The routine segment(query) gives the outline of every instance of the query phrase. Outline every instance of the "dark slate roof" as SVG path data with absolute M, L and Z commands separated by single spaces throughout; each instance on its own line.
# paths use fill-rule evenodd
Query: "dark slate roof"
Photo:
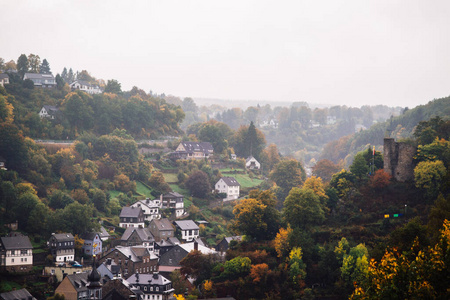
M 161 256 L 158 264 L 161 266 L 180 266 L 179 262 L 185 257 L 186 257 L 189 252 L 184 249 L 178 245 L 171 249 L 167 252 L 162 255 Z
M 184 196 L 176 192 L 170 192 L 168 193 L 163 195 L 163 198 L 183 198 Z
M 25 76 L 29 79 L 55 79 L 53 75 L 51 74 L 47 74 L 31 73 L 25 73 Z
M 36 300 L 36 298 L 31 295 L 26 289 L 19 289 L 21 290 L 17 290 L 3 293 L 0 294 L 0 299 L 5 300 L 28 300 L 33 299 L 31 300 Z
M 90 233 L 85 233 L 80 237 L 84 240 L 86 240 L 90 241 L 94 240 L 97 235 L 99 235 L 98 233 L 94 232 L 88 232 Z M 100 236 L 99 237 L 100 239 Z
M 233 177 L 222 177 L 221 179 L 229 186 L 240 186 L 239 182 Z
M 33 248 L 31 243 L 28 237 L 26 236 L 14 236 L 12 237 L 2 237 L 1 239 L 1 243 L 5 250 L 26 249 L 31 249 Z
M 103 226 L 101 226 L 99 236 L 100 234 L 101 239 L 103 237 L 108 237 L 109 239 L 110 235 L 107 231 Z
M 136 232 L 141 240 L 144 241 L 150 241 L 148 242 L 154 241 L 154 238 L 152 234 L 148 228 L 141 228 L 128 227 L 125 231 L 121 238 L 122 241 L 127 241 L 133 233 L 134 232 Z
M 213 150 L 211 143 L 207 142 L 182 142 L 183 147 L 185 148 L 186 152 L 190 153 L 193 152 L 201 152 L 208 153 Z
M 142 208 L 140 207 L 134 208 L 136 207 L 123 207 L 121 213 L 120 212 L 120 217 L 131 217 L 135 218 L 139 217 L 140 213 L 142 210 Z
M 176 226 L 177 226 L 182 230 L 198 230 L 199 228 L 195 222 L 191 220 L 181 220 L 179 221 L 175 221 Z
M 90 83 L 86 81 L 81 80 L 77 80 L 75 81 L 69 85 L 72 86 L 76 83 L 78 82 L 81 86 L 82 85 L 89 87 L 97 87 L 99 86 Z
M 173 244 L 173 245 L 177 245 L 180 244 L 180 240 L 179 242 L 178 238 L 174 237 L 170 237 L 166 239 L 168 240 L 167 241 Z
M 59 234 L 52 234 L 56 239 L 58 242 L 73 241 L 74 241 L 74 236 L 70 233 L 63 233 Z
M 103 300 L 126 300 L 130 299 L 130 296 L 135 295 L 137 295 L 132 291 L 124 284 L 122 279 L 114 279 L 104 284 L 102 288 Z
M 154 285 L 158 285 L 163 286 L 168 284 L 172 282 L 163 276 L 157 273 L 154 274 L 134 274 L 127 279 L 128 283 L 131 285 L 139 284 L 139 283 L 143 284 L 148 283 Z
M 67 277 L 70 282 L 77 292 L 88 290 L 86 286 L 88 282 L 88 277 L 89 273 L 88 272 L 85 272 L 81 273 L 76 273 L 67 275 Z
M 46 111 L 50 114 L 53 114 L 59 112 L 59 109 L 55 106 L 47 105 L 42 106 L 44 107 Z
M 225 237 L 225 240 L 229 243 L 233 240 L 238 241 L 238 242 L 242 241 L 242 236 L 233 236 L 231 237 Z
M 153 219 L 152 221 L 160 231 L 163 230 L 174 230 L 172 225 L 170 221 L 166 218 L 162 218 L 164 219 Z
M 8 74 L 4 73 L 0 73 L 0 81 L 2 79 L 9 78 Z

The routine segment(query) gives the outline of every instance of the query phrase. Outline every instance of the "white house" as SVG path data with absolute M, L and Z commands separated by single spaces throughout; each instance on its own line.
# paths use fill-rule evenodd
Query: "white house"
M 125 228 L 130 227 L 141 227 L 143 228 L 145 224 L 144 221 L 144 216 L 143 211 L 141 207 L 123 207 L 120 214 L 119 219 L 120 217 L 119 227 Z
M 198 159 L 207 158 L 213 154 L 214 150 L 212 145 L 208 142 L 181 142 L 176 149 L 172 156 L 175 156 L 175 158 L 186 159 Z
M 249 156 L 246 160 L 246 168 L 252 170 L 259 170 L 261 166 L 261 165 L 253 156 Z
M 11 272 L 28 272 L 32 270 L 33 266 L 33 261 L 32 248 L 33 248 L 29 239 L 27 236 L 13 236 L 9 237 L 2 237 L 0 240 L 0 254 L 1 256 L 0 265 L 2 269 Z
M 51 74 L 45 74 L 29 73 L 25 73 L 23 80 L 29 79 L 34 82 L 34 86 L 50 88 L 56 87 L 56 82 L 55 77 Z
M 194 221 L 190 220 L 179 220 L 181 221 L 176 221 L 174 222 L 176 226 L 181 232 L 181 240 L 189 242 L 199 237 L 199 227 Z
M 168 192 L 170 193 L 160 195 L 160 199 L 162 207 L 163 208 L 168 208 L 175 212 L 176 219 L 184 214 L 184 196 L 176 192 Z
M 161 199 L 156 198 L 158 199 L 151 200 L 148 198 L 144 200 L 140 200 L 131 205 L 131 207 L 136 207 L 134 208 L 140 207 L 143 211 L 144 215 L 144 219 L 149 222 L 154 219 L 159 219 L 161 218 L 161 214 L 160 209 L 162 207 L 162 203 Z
M 77 80 L 70 84 L 71 89 L 74 90 L 80 90 L 90 94 L 98 94 L 102 93 L 102 91 L 99 86 L 88 83 L 90 82 L 79 80 Z
M 215 185 L 215 190 L 219 193 L 226 193 L 227 197 L 223 199 L 225 201 L 234 200 L 239 198 L 240 189 L 240 185 L 236 179 L 232 177 L 222 177 Z
M 40 111 L 39 114 L 40 118 L 44 118 L 55 119 L 58 113 L 59 113 L 59 109 L 57 107 L 49 105 L 44 105 Z
M 70 233 L 63 233 L 57 234 L 53 233 L 48 242 L 49 249 L 51 254 L 54 258 L 56 262 L 65 262 L 74 260 L 75 252 L 75 241 L 74 236 Z
M 0 75 L 0 85 L 3 86 L 6 84 L 9 84 L 9 78 L 8 74 L 2 73 Z

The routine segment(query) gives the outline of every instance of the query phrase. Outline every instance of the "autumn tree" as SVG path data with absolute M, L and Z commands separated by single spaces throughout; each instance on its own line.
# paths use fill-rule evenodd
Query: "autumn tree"
M 112 80 L 108 80 L 106 85 L 105 88 L 104 92 L 107 93 L 115 94 L 119 94 L 123 91 L 121 89 L 121 85 L 117 80 L 113 79 L 110 79 Z
M 315 194 L 313 190 L 306 188 L 302 188 L 302 189 L 294 187 L 290 192 L 284 203 L 283 212 L 283 217 L 285 222 L 293 227 L 307 228 L 313 225 L 321 224 L 325 219 L 325 214 L 323 205 L 321 204 L 319 196 Z
M 264 170 L 270 172 L 273 168 L 274 166 L 280 162 L 281 158 L 279 154 L 279 151 L 276 145 L 272 143 L 263 150 L 261 154 L 261 161 Z
M 170 192 L 171 190 L 170 186 L 166 183 L 163 173 L 159 171 L 154 171 L 156 172 L 153 172 L 149 179 L 149 185 L 153 188 L 156 193 L 160 194 L 164 194 Z
M 331 179 L 332 175 L 340 171 L 342 168 L 339 164 L 335 164 L 331 161 L 327 159 L 320 159 L 315 165 L 312 169 L 312 174 L 315 176 L 322 178 L 323 182 L 329 182 Z
M 216 258 L 212 255 L 206 254 L 202 254 L 201 251 L 196 250 L 192 250 L 187 256 L 180 261 L 181 268 L 180 273 L 185 276 L 185 278 L 189 277 L 194 278 L 196 283 L 198 284 L 202 282 L 207 279 L 211 278 L 212 269 L 216 262 Z
M 263 204 L 260 200 L 250 198 L 248 199 L 243 199 L 234 207 L 233 212 L 235 216 L 235 221 L 233 225 L 234 229 L 241 233 L 249 236 L 258 240 L 265 238 L 265 232 L 267 231 L 268 225 L 264 220 L 264 213 L 267 206 Z
M 446 169 L 442 161 L 436 160 L 438 161 L 422 161 L 415 167 L 414 171 L 414 175 L 415 183 L 416 187 L 423 189 L 430 198 L 431 199 L 437 196 L 443 179 L 446 174 Z
M 269 178 L 276 183 L 280 190 L 277 194 L 278 200 L 282 202 L 286 197 L 291 189 L 294 187 L 300 187 L 306 177 L 306 174 L 300 162 L 293 159 L 283 160 L 276 164 L 273 169 L 269 174 Z
M 282 228 L 280 228 L 273 242 L 278 257 L 281 258 L 286 257 L 290 250 L 289 240 L 289 236 L 293 231 L 289 224 L 286 229 Z
M 31 54 L 28 55 L 29 69 L 30 67 L 29 71 L 32 73 L 39 73 L 39 68 L 41 64 L 41 61 L 39 55 Z

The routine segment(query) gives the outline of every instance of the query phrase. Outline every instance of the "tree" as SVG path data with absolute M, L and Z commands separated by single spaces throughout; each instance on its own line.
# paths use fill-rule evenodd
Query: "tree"
M 418 147 L 416 156 L 414 157 L 418 162 L 425 161 L 434 161 L 439 160 L 443 161 L 446 167 L 450 166 L 450 142 L 444 139 L 440 139 L 436 138 L 432 143 L 424 145 L 419 145 Z
M 202 254 L 202 252 L 197 250 L 192 250 L 189 254 L 180 261 L 180 267 L 181 265 L 180 273 L 186 277 L 184 278 L 190 277 L 195 279 L 197 285 L 207 279 L 211 278 L 212 270 L 215 263 L 215 259 L 213 255 Z
M 243 278 L 249 274 L 251 269 L 251 262 L 250 258 L 238 256 L 228 261 L 223 264 L 223 271 L 220 275 L 219 278 L 222 280 L 235 280 L 239 278 Z
M 331 161 L 327 159 L 320 159 L 315 165 L 312 169 L 312 173 L 313 175 L 321 178 L 325 182 L 329 182 L 331 179 L 332 175 L 340 171 L 342 168 L 339 164 L 335 164 Z
M 13 112 L 14 108 L 13 105 L 8 102 L 6 97 L 0 95 L 0 123 L 4 123 L 3 122 L 11 124 L 14 120 L 14 116 Z
M 289 254 L 289 275 L 291 283 L 298 289 L 299 289 L 305 286 L 304 282 L 306 278 L 306 266 L 303 261 L 302 258 L 302 249 L 299 247 L 294 247 Z
M 29 69 L 29 64 L 27 56 L 25 54 L 21 54 L 18 59 L 17 62 L 17 70 L 21 77 L 23 77 L 25 73 L 27 73 Z
M 328 199 L 322 180 L 320 177 L 312 176 L 304 181 L 303 188 L 312 189 L 314 192 L 319 198 L 324 205 Z
M 264 135 L 260 130 L 256 129 L 256 128 L 252 121 L 249 126 L 242 126 L 238 129 L 234 135 L 232 144 L 237 155 L 241 157 L 247 157 L 251 155 L 255 157 L 258 161 L 260 159 L 260 155 L 265 146 L 266 142 Z
M 360 152 L 355 155 L 352 165 L 351 164 L 350 169 L 351 173 L 355 175 L 359 180 L 365 179 L 367 176 L 369 172 L 369 167 L 366 162 L 362 153 L 363 152 Z
M 71 197 L 62 191 L 58 190 L 54 190 L 51 194 L 49 200 L 49 206 L 54 209 L 62 209 L 64 208 L 71 203 L 75 202 L 74 201 Z
M 154 171 L 149 179 L 149 184 L 156 192 L 160 194 L 164 194 L 170 192 L 171 190 L 170 186 L 165 182 L 165 179 L 163 173 L 159 171 Z
M 198 170 L 192 173 L 188 178 L 185 183 L 186 187 L 190 190 L 191 194 L 195 197 L 201 198 L 205 198 L 211 191 L 211 187 L 208 176 L 205 172 Z
M 28 70 L 32 73 L 39 73 L 39 68 L 41 64 L 40 58 L 39 55 L 29 54 L 28 58 L 29 66 L 30 69 Z
M 435 161 L 422 161 L 415 167 L 414 171 L 414 175 L 415 183 L 416 187 L 423 189 L 430 198 L 431 199 L 438 195 L 442 180 L 446 174 L 446 169 L 443 162 L 439 160 Z
M 190 112 L 197 113 L 198 108 L 193 99 L 188 97 L 186 97 L 185 99 L 184 97 L 182 104 L 182 108 L 184 112 Z
M 302 188 L 302 189 L 294 187 L 290 192 L 284 203 L 283 212 L 283 216 L 286 223 L 291 225 L 292 227 L 307 228 L 313 225 L 321 224 L 325 219 L 325 215 L 323 206 L 320 202 L 320 198 L 315 194 L 313 190 L 306 188 Z
M 224 136 L 221 132 L 219 128 L 213 125 L 207 124 L 205 124 L 200 130 L 198 136 L 199 140 L 205 142 L 210 142 L 214 148 L 214 152 L 220 154 L 228 147 L 228 144 Z
M 276 236 L 274 240 L 274 247 L 277 253 L 277 256 L 280 258 L 286 257 L 290 250 L 289 240 L 289 236 L 292 232 L 292 230 L 289 224 L 288 223 L 287 229 L 281 228 L 280 229 Z
M 106 85 L 105 88 L 104 92 L 106 93 L 119 94 L 122 92 L 121 88 L 121 84 L 116 80 L 114 79 L 110 79 L 112 80 L 108 80 Z
M 43 59 L 42 64 L 40 66 L 40 73 L 43 74 L 51 74 L 50 66 L 47 60 L 45 59 Z
M 235 222 L 233 226 L 237 231 L 250 237 L 259 240 L 265 239 L 265 233 L 267 230 L 268 224 L 264 220 L 264 213 L 267 206 L 263 204 L 260 200 L 250 198 L 241 200 L 239 204 L 236 205 L 233 210 L 233 214 L 235 215 Z
M 293 159 L 284 160 L 275 165 L 273 169 L 269 174 L 269 178 L 273 181 L 280 187 L 281 191 L 277 194 L 278 200 L 283 201 L 293 187 L 298 187 L 302 184 L 304 179 L 306 175 L 301 163 Z

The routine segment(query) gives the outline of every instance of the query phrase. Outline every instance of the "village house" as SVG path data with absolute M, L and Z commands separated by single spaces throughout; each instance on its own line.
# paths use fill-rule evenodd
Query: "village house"
M 40 118 L 44 118 L 53 119 L 58 118 L 56 117 L 60 114 L 60 110 L 57 107 L 49 105 L 44 105 L 41 109 L 39 113 Z
M 90 82 L 79 80 L 77 80 L 70 84 L 71 89 L 74 90 L 80 90 L 85 92 L 89 94 L 98 94 L 102 93 L 102 91 L 98 85 L 94 85 L 89 83 Z
M 222 200 L 225 201 L 234 200 L 239 198 L 240 189 L 240 185 L 236 179 L 232 177 L 222 177 L 215 185 L 215 189 L 217 193 L 222 193 L 226 194 L 226 198 Z
M 2 73 L 0 75 L 0 85 L 3 86 L 6 84 L 9 84 L 9 78 L 8 74 Z
M 161 207 L 161 201 L 163 200 L 156 198 L 158 199 L 151 200 L 148 198 L 144 199 L 146 200 L 139 200 L 130 206 L 135 208 L 140 207 L 143 211 L 145 221 L 149 221 L 149 222 L 154 219 L 160 219 L 161 217 L 160 209 Z
M 117 246 L 111 250 L 99 260 L 99 263 L 110 263 L 114 262 L 115 265 L 119 266 L 121 275 L 126 278 L 131 275 L 135 273 L 152 273 L 158 270 L 158 257 L 154 253 L 150 252 L 147 248 L 140 246 L 133 247 L 129 247 Z
M 151 233 L 152 233 L 155 240 L 157 242 L 161 241 L 163 239 L 174 237 L 174 233 L 175 231 L 173 226 L 170 221 L 166 218 L 162 218 L 164 219 L 155 219 L 150 222 L 149 227 Z
M 127 281 L 131 287 L 135 288 L 143 292 L 142 300 L 162 300 L 167 299 L 172 296 L 174 290 L 171 281 L 163 276 L 156 272 L 152 274 L 134 274 L 127 279 Z
M 36 298 L 31 295 L 28 291 L 27 289 L 23 288 L 24 289 L 14 290 L 9 292 L 1 293 L 0 296 L 0 300 L 36 300 Z
M 176 192 L 169 192 L 169 193 L 162 195 L 160 195 L 160 199 L 162 206 L 163 209 L 170 209 L 175 213 L 175 217 L 177 218 L 181 217 L 184 213 L 184 196 Z
M 184 241 L 190 242 L 194 239 L 199 237 L 199 227 L 194 221 L 190 220 L 181 220 L 179 221 L 175 221 L 176 228 L 180 231 L 181 235 L 181 239 Z
M 0 265 L 2 270 L 9 272 L 28 272 L 32 270 L 33 264 L 32 246 L 28 236 L 18 235 L 17 236 L 3 237 L 0 240 L 0 258 L 1 256 Z
M 236 241 L 237 243 L 242 241 L 242 236 L 232 236 L 230 237 L 226 237 L 224 238 L 216 245 L 215 250 L 219 252 L 226 252 L 229 248 L 231 241 Z
M 249 156 L 246 160 L 246 164 L 245 164 L 247 169 L 254 170 L 259 170 L 261 168 L 261 164 L 252 156 Z
M 62 281 L 55 290 L 55 294 L 59 294 L 64 296 L 65 300 L 81 300 L 90 299 L 90 292 L 88 287 L 90 282 L 90 272 L 84 272 L 80 273 L 68 274 Z M 107 277 L 99 278 L 101 284 L 105 284 L 110 279 Z M 95 299 L 102 299 L 100 291 L 100 298 Z
M 98 233 L 102 241 L 107 241 L 110 237 L 110 235 L 106 229 L 102 226 L 100 228 L 100 232 Z
M 141 291 L 133 290 L 129 287 L 128 282 L 121 279 L 114 279 L 105 283 L 102 288 L 102 292 L 103 300 L 129 300 L 133 299 L 140 300 L 138 293 Z
M 74 236 L 70 233 L 65 233 L 57 234 L 53 233 L 48 242 L 47 242 L 50 252 L 54 259 L 57 263 L 62 262 L 66 262 L 73 261 L 75 256 L 75 241 Z
M 34 85 L 34 86 L 46 88 L 52 88 L 57 86 L 55 78 L 52 74 L 47 74 L 29 73 L 25 73 L 23 80 L 29 79 L 29 80 L 33 81 Z
M 1 155 L 0 158 L 0 170 L 7 170 L 6 166 L 5 168 L 6 161 Z
M 207 158 L 215 152 L 210 142 L 181 142 L 173 154 L 174 158 L 183 159 L 198 159 Z
M 143 211 L 141 207 L 123 207 L 119 216 L 120 220 L 119 227 L 125 228 L 130 227 L 144 227 L 144 216 Z
M 84 243 L 82 247 L 83 251 L 85 254 L 90 256 L 95 255 L 102 253 L 102 241 L 99 234 L 95 232 L 89 232 L 91 233 L 86 233 L 81 236 L 81 237 L 84 241 Z
M 152 234 L 149 229 L 150 228 L 140 228 L 128 227 L 123 234 L 121 238 L 120 243 L 122 246 L 141 246 L 145 247 L 149 249 L 149 251 L 153 251 L 154 247 L 154 241 L 155 241 Z
M 160 256 L 159 265 L 159 272 L 172 272 L 176 270 L 181 268 L 180 261 L 185 257 L 192 251 L 195 250 L 199 251 L 203 254 L 208 255 L 214 255 L 218 253 L 214 250 L 199 244 L 199 243 L 195 241 L 189 243 L 181 244 L 177 245 L 165 253 Z
M 175 237 L 170 237 L 172 238 L 168 238 L 165 240 L 160 240 L 159 242 L 155 242 L 154 247 L 154 253 L 159 256 L 160 256 L 167 252 L 175 246 L 181 244 L 179 240 Z

